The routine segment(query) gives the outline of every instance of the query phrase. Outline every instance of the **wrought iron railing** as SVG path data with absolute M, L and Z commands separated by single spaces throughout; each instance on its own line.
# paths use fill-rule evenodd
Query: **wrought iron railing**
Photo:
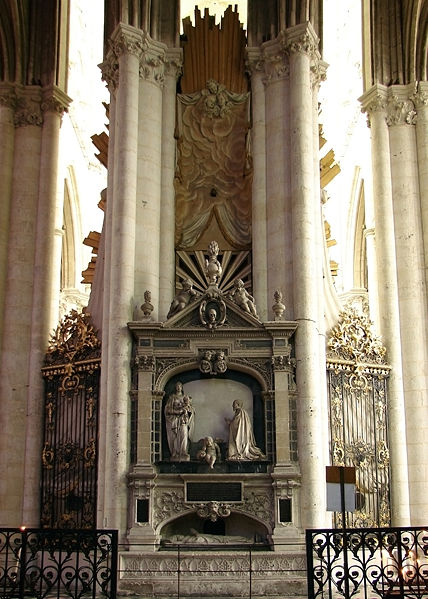
M 118 544 L 117 531 L 108 530 L 98 531 L 80 530 L 0 529 L 0 599 L 22 598 L 26 596 L 36 599 L 48 597 L 79 599 L 83 597 L 104 597 L 108 599 L 115 599 L 117 582 L 117 552 Z
M 322 598 L 326 599 L 342 597 L 360 599 L 379 597 L 390 599 L 395 597 L 417 599 L 428 597 L 428 528 L 403 528 L 349 529 L 308 530 L 306 535 L 308 583 L 308 599 Z

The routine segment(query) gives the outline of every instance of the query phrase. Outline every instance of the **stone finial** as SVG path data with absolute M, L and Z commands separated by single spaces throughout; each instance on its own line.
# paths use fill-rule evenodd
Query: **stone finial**
M 272 309 L 275 315 L 275 321 L 277 321 L 282 320 L 282 316 L 284 311 L 285 311 L 285 306 L 282 302 L 282 294 L 280 290 L 276 290 L 274 293 L 274 299 L 275 303 L 272 307 Z
M 144 298 L 145 302 L 141 305 L 141 309 L 143 313 L 144 318 L 149 318 L 154 308 L 152 304 L 151 303 L 151 292 L 147 289 L 144 293 Z
M 222 268 L 220 263 L 217 258 L 219 251 L 220 251 L 218 243 L 215 241 L 211 241 L 208 247 L 208 258 L 205 263 L 205 273 L 208 279 L 209 285 L 215 285 L 221 277 L 222 272 Z

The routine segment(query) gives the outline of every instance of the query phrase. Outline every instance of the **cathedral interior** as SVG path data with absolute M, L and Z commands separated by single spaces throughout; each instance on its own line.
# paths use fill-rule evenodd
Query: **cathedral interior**
M 197 544 L 219 556 L 222 548 L 250 545 L 283 565 L 304 563 L 304 530 L 339 526 L 360 527 L 425 526 L 428 521 L 428 0 L 353 0 L 344 7 L 331 0 L 249 0 L 234 6 L 224 2 L 185 3 L 175 0 L 63 0 L 0 0 L 0 419 L 0 526 L 119 530 L 123 591 L 155 594 L 153 580 L 134 578 L 135 564 L 155 563 L 161 573 L 171 547 Z M 326 466 L 352 467 L 355 472 L 355 510 L 343 514 L 329 510 L 326 497 Z M 335 106 L 340 97 L 355 110 L 348 122 Z M 221 584 L 224 596 L 240 595 L 232 577 Z M 157 581 L 157 592 L 168 597 L 170 580 Z M 364 150 L 352 149 L 358 134 L 364 141 Z M 259 594 L 269 594 L 261 581 Z

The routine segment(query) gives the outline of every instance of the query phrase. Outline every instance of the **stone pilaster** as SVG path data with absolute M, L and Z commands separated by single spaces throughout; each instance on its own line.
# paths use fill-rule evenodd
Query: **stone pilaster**
M 165 75 L 162 99 L 162 166 L 161 207 L 160 237 L 162 248 L 159 260 L 159 320 L 165 320 L 171 301 L 175 294 L 175 195 L 174 186 L 175 164 L 175 141 L 174 137 L 176 106 L 176 83 L 181 71 L 182 61 L 182 49 L 171 49 L 166 52 Z
M 400 313 L 402 352 L 407 429 L 407 443 L 412 525 L 422 525 L 426 516 L 428 489 L 428 424 L 426 424 L 426 415 L 428 407 L 428 341 L 427 318 L 428 310 L 423 239 L 416 136 L 416 113 L 413 101 L 414 84 L 407 86 L 391 86 L 388 91 L 387 120 L 389 132 L 393 202 L 397 264 L 398 292 Z
M 298 390 L 298 421 L 299 459 L 302 476 L 302 487 L 301 510 L 303 527 L 321 527 L 326 524 L 325 483 L 325 459 L 324 436 L 320 423 L 324 421 L 319 388 L 326 385 L 325 363 L 321 371 L 320 361 L 318 309 L 319 275 L 316 271 L 317 244 L 316 239 L 318 229 L 314 216 L 320 201 L 319 185 L 314 189 L 314 159 L 313 104 L 311 80 L 311 66 L 319 61 L 318 40 L 309 23 L 287 30 L 287 46 L 290 64 L 290 146 L 293 150 L 290 154 L 291 159 L 292 235 L 294 317 L 298 324 L 296 335 L 296 379 Z
M 251 103 L 252 111 L 252 147 L 253 169 L 252 204 L 252 258 L 253 280 L 253 293 L 257 303 L 258 312 L 261 320 L 268 320 L 267 302 L 268 298 L 267 279 L 267 247 L 266 182 L 266 134 L 265 103 L 265 89 L 263 83 L 263 63 L 259 49 L 251 49 L 247 49 L 247 66 L 251 77 L 252 99 Z
M 388 360 L 392 367 L 389 382 L 389 407 L 388 411 L 389 423 L 391 463 L 394 475 L 391 481 L 391 512 L 392 524 L 396 526 L 405 526 L 410 524 L 405 416 L 402 368 L 400 321 L 396 264 L 390 153 L 388 127 L 386 123 L 386 112 L 388 91 L 385 86 L 377 85 L 372 88 L 360 99 L 363 110 L 367 113 L 371 131 L 374 215 L 375 225 L 379 315 L 380 331 L 388 352 Z

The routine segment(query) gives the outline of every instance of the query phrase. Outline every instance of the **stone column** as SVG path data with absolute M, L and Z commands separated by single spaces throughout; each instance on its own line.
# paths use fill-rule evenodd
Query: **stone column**
M 110 300 L 110 276 L 111 262 L 113 205 L 114 201 L 114 179 L 116 112 L 116 91 L 118 83 L 118 73 L 116 56 L 110 54 L 106 61 L 101 65 L 102 77 L 106 82 L 110 93 L 108 159 L 106 201 L 103 229 L 104 243 L 103 284 L 102 313 L 102 326 L 99 332 L 102 342 L 100 386 L 99 437 L 98 478 L 97 525 L 100 529 L 106 526 L 105 508 L 106 500 L 105 492 L 106 488 L 107 450 L 108 442 L 107 435 L 109 416 L 106 409 L 108 394 L 109 369 L 108 364 Z M 102 266 L 98 262 L 98 267 Z
M 40 460 L 43 437 L 43 424 L 44 406 L 42 401 L 44 386 L 41 371 L 51 331 L 58 325 L 58 299 L 53 282 L 59 279 L 59 273 L 54 272 L 54 266 L 59 264 L 55 261 L 55 228 L 59 134 L 62 115 L 71 100 L 58 87 L 43 88 L 42 97 L 43 124 L 41 143 L 35 252 L 34 261 L 29 364 L 29 380 L 27 398 L 27 430 L 25 448 L 25 459 L 23 520 L 29 526 L 39 526 L 39 506 Z
M 266 232 L 267 280 L 267 299 L 271 302 L 276 289 L 283 293 L 283 301 L 288 310 L 292 311 L 292 258 L 290 192 L 290 162 L 288 93 L 289 75 L 288 59 L 284 46 L 284 36 L 280 35 L 277 39 L 262 45 L 262 56 L 264 60 L 265 77 L 266 143 L 265 159 L 266 163 L 266 211 L 267 223 Z
M 135 225 L 137 190 L 138 115 L 139 84 L 139 65 L 143 44 L 141 32 L 129 26 L 120 24 L 112 35 L 112 48 L 118 62 L 119 78 L 116 96 L 113 156 L 113 185 L 111 223 L 110 283 L 108 326 L 108 339 L 103 341 L 103 352 L 108 351 L 108 366 L 106 395 L 103 408 L 107 411 L 106 426 L 106 454 L 105 467 L 109 475 L 105 480 L 104 526 L 117 529 L 124 534 L 127 518 L 127 475 L 129 464 L 129 408 L 131 340 L 126 324 L 133 318 L 136 232 Z
M 251 74 L 251 84 L 252 92 L 251 99 L 252 115 L 251 144 L 253 163 L 252 208 L 252 258 L 253 280 L 253 294 L 256 301 L 258 314 L 262 321 L 268 320 L 267 259 L 267 229 L 266 206 L 266 133 L 265 110 L 265 91 L 263 82 L 262 62 L 259 49 L 247 49 L 248 66 Z
M 426 285 L 418 167 L 415 124 L 416 114 L 413 103 L 410 99 L 414 89 L 413 84 L 408 86 L 391 86 L 388 91 L 387 118 L 389 133 L 396 254 L 402 349 L 403 375 L 407 426 L 407 446 L 411 509 L 411 524 L 415 526 L 424 525 L 428 502 L 428 421 L 426 417 L 428 410 L 428 340 L 427 319 L 428 309 Z
M 177 79 L 181 69 L 182 49 L 169 49 L 167 53 L 165 69 L 165 79 L 163 91 L 162 116 L 162 168 L 161 207 L 160 238 L 162 250 L 160 254 L 159 265 L 159 320 L 165 320 L 172 300 L 175 294 L 175 194 L 174 185 L 176 145 L 174 137 L 176 106 L 176 87 Z
M 296 364 L 296 379 L 298 391 L 298 418 L 299 456 L 302 478 L 302 491 L 301 504 L 302 524 L 304 528 L 323 527 L 326 523 L 325 463 L 324 438 L 322 429 L 323 415 L 322 398 L 319 388 L 326 385 L 326 368 L 320 369 L 318 295 L 319 291 L 317 266 L 317 226 L 314 221 L 315 204 L 319 207 L 319 186 L 314 190 L 314 175 L 313 110 L 310 72 L 312 61 L 320 58 L 317 49 L 318 40 L 310 24 L 303 24 L 287 30 L 287 42 L 290 55 L 290 147 L 294 149 L 290 154 L 291 161 L 292 231 L 294 318 L 298 324 L 295 338 Z
M 15 135 L 9 229 L 8 262 L 4 310 L 8 317 L 4 322 L 3 343 L 0 360 L 0 395 L 2 402 L 1 417 L 0 453 L 3 457 L 0 464 L 0 507 L 1 513 L 0 526 L 19 526 L 27 523 L 22 521 L 25 440 L 28 432 L 26 427 L 27 397 L 29 381 L 28 367 L 31 334 L 34 274 L 33 270 L 34 262 L 39 188 L 42 116 L 41 111 L 41 91 L 38 86 L 21 88 L 17 94 L 17 106 L 15 114 Z
M 2 82 L 0 85 L 0 137 L 1 141 L 0 148 L 0 196 L 2 199 L 0 202 L 0 348 L 2 343 L 2 336 L 4 316 L 4 301 L 6 280 L 7 264 L 7 252 L 9 233 L 9 223 L 12 183 L 14 140 L 14 111 L 16 100 L 14 85 L 9 83 Z
M 360 99 L 363 108 L 368 114 L 371 131 L 373 190 L 377 269 L 378 278 L 377 286 L 380 332 L 387 349 L 388 362 L 392 367 L 388 384 L 389 394 L 388 399 L 389 443 L 391 466 L 394 473 L 391 482 L 391 518 L 393 526 L 408 526 L 410 522 L 407 461 L 406 420 L 405 416 L 402 371 L 400 323 L 398 291 L 391 179 L 391 170 L 388 129 L 386 119 L 387 88 L 377 84 L 369 90 Z
M 161 228 L 160 223 L 162 159 L 162 91 L 164 79 L 164 70 L 166 46 L 145 35 L 140 70 L 139 91 L 138 158 L 136 231 L 137 239 L 135 269 L 135 293 L 138 300 L 144 301 L 143 295 L 146 288 L 152 292 L 152 303 L 154 307 L 152 314 L 154 320 L 158 320 L 159 310 L 159 286 L 160 268 L 159 264 L 161 239 L 160 234 Z
M 426 274 L 426 285 L 428 285 L 428 81 L 422 81 L 418 83 L 417 90 L 413 98 L 417 112 L 416 127 L 417 157 L 419 177 L 420 199 L 422 214 L 422 223 L 424 243 L 425 270 Z

